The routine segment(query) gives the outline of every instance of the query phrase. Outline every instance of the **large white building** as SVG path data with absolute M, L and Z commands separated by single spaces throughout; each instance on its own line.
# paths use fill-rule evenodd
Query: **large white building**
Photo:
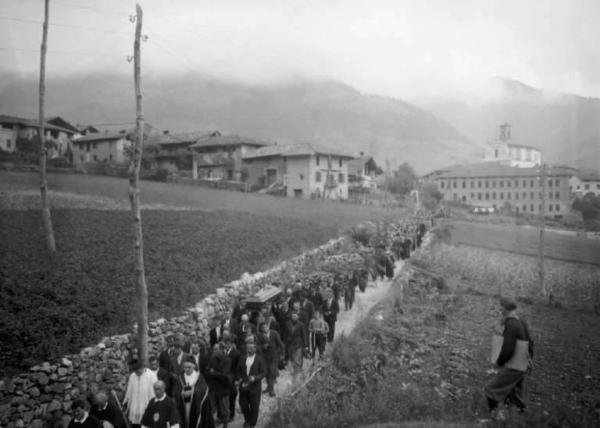
M 423 177 L 423 180 L 435 182 L 446 200 L 471 206 L 497 210 L 502 209 L 518 214 L 538 214 L 543 211 L 549 216 L 562 216 L 570 210 L 571 186 L 570 180 L 575 173 L 574 169 L 562 166 L 547 166 L 543 170 L 541 162 L 541 151 L 530 146 L 510 143 L 512 137 L 510 124 L 502 124 L 500 128 L 499 138 L 487 144 L 483 162 L 452 166 L 437 170 Z
M 542 164 L 541 151 L 534 147 L 514 142 L 512 138 L 511 124 L 506 123 L 499 126 L 499 134 L 497 138 L 488 142 L 485 150 L 484 161 L 500 162 L 505 165 L 513 167 L 531 168 Z

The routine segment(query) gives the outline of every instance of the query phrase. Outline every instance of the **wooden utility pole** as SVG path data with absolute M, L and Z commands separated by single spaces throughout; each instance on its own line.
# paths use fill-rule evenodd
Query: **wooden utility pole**
M 40 64 L 39 97 L 39 117 L 38 134 L 40 141 L 40 185 L 42 212 L 42 216 L 47 246 L 50 252 L 56 252 L 55 241 L 47 194 L 46 160 L 47 156 L 45 141 L 44 110 L 45 86 L 45 65 L 47 46 L 47 41 L 49 14 L 49 0 L 45 0 L 45 5 L 43 29 Z
M 145 277 L 142 225 L 139 191 L 139 176 L 142 158 L 144 131 L 144 122 L 140 76 L 141 72 L 140 46 L 143 12 L 139 4 L 136 4 L 136 24 L 134 46 L 134 78 L 136 105 L 136 136 L 132 145 L 132 155 L 129 170 L 129 196 L 133 217 L 133 228 L 135 239 L 134 249 L 135 253 L 135 266 L 137 277 L 138 305 L 137 323 L 138 357 L 146 366 L 148 362 L 148 295 Z
M 538 273 L 539 287 L 544 298 L 547 296 L 546 283 L 545 285 L 544 258 L 544 245 L 545 223 L 545 214 L 546 192 L 546 184 L 547 178 L 546 169 L 546 165 L 542 163 L 541 170 L 541 205 L 540 214 L 539 237 L 538 251 L 539 259 Z

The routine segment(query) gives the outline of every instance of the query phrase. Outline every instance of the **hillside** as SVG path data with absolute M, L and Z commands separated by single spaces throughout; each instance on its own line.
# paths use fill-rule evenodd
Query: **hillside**
M 275 86 L 252 86 L 209 79 L 191 75 L 175 78 L 146 75 L 143 81 L 145 118 L 154 126 L 175 131 L 218 129 L 222 132 L 242 134 L 279 143 L 309 140 L 348 150 L 356 153 L 363 151 L 374 155 L 383 166 L 388 159 L 391 167 L 407 161 L 420 173 L 452 163 L 476 159 L 479 153 L 465 137 L 449 124 L 436 118 L 432 113 L 400 100 L 361 93 L 346 85 L 333 81 L 300 80 Z M 134 96 L 130 76 L 96 75 L 49 79 L 47 85 L 47 115 L 59 115 L 73 122 L 100 124 L 110 122 L 132 121 L 134 117 Z M 0 112 L 32 117 L 37 110 L 37 89 L 35 76 L 4 76 L 0 91 Z
M 548 162 L 566 164 L 585 170 L 598 171 L 600 167 L 600 126 L 597 121 L 600 116 L 600 99 L 583 97 L 569 94 L 556 94 L 529 86 L 514 80 L 496 78 L 489 80 L 485 96 L 478 95 L 476 99 L 429 100 L 420 104 L 448 122 L 474 142 L 482 147 L 487 139 L 496 137 L 498 125 L 504 122 L 511 123 L 514 142 L 535 146 L 543 150 L 543 158 Z

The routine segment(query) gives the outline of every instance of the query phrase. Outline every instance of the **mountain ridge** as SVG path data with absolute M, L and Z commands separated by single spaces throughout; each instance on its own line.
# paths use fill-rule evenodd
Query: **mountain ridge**
M 224 133 L 240 134 L 272 142 L 285 143 L 312 141 L 357 153 L 362 152 L 372 154 L 381 165 L 388 159 L 392 168 L 408 161 L 419 172 L 426 172 L 452 163 L 474 161 L 481 153 L 463 134 L 431 112 L 402 100 L 360 92 L 346 84 L 330 79 L 298 79 L 273 85 L 246 85 L 241 83 L 189 75 L 173 78 L 150 75 L 142 81 L 145 119 L 152 125 L 175 132 L 209 129 L 217 129 Z M 47 116 L 59 115 L 75 123 L 88 124 L 133 121 L 135 117 L 133 85 L 129 78 L 102 72 L 88 77 L 76 76 L 47 80 Z M 37 110 L 37 85 L 32 83 L 33 76 L 11 76 L 8 84 L 0 86 L 0 112 L 7 114 L 30 115 Z

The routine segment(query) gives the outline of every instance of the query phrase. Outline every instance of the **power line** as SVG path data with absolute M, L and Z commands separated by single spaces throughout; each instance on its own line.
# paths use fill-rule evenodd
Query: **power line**
M 100 56 L 105 56 L 126 58 L 129 54 L 96 53 L 89 51 L 70 51 L 52 50 L 48 50 L 48 52 L 59 54 L 74 55 Z M 40 49 L 26 48 L 0 47 L 0 50 L 7 51 L 15 51 L 32 52 L 39 53 Z
M 53 4 L 68 7 L 87 10 L 92 10 L 98 12 L 104 13 L 121 16 L 126 15 L 127 15 L 127 12 L 117 12 L 113 10 L 95 8 L 95 7 L 86 6 L 70 3 L 58 1 L 53 1 Z
M 131 36 L 131 32 L 120 31 L 116 30 L 106 29 L 94 27 L 82 26 L 60 23 L 53 23 L 49 23 L 50 26 L 59 27 L 71 28 L 109 33 L 119 34 Z M 18 18 L 12 17 L 0 16 L 0 20 L 7 20 L 21 22 L 36 24 L 41 24 L 44 22 L 30 19 Z

